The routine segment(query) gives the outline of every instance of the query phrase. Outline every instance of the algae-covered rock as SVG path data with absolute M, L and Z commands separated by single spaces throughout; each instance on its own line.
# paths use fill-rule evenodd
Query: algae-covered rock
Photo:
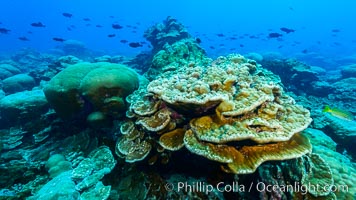
M 26 90 L 31 90 L 35 85 L 35 80 L 30 76 L 26 74 L 18 74 L 7 78 L 3 80 L 2 85 L 3 83 L 3 88 L 2 88 L 4 92 L 9 94 L 18 92 Z
M 81 113 L 89 114 L 91 112 L 100 111 L 106 114 L 115 115 L 125 111 L 125 97 L 138 87 L 138 79 L 137 75 L 134 71 L 123 65 L 102 62 L 100 63 L 79 63 L 68 67 L 51 79 L 51 81 L 45 86 L 44 90 L 46 97 L 51 105 L 60 116 L 67 119 L 78 115 Z

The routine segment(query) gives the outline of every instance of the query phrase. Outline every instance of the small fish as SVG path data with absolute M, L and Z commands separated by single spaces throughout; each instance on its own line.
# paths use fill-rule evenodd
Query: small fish
M 23 36 L 22 37 L 18 37 L 19 40 L 24 41 L 30 41 L 27 37 Z
M 115 29 L 122 29 L 124 27 L 118 24 L 112 24 L 112 28 Z
M 100 25 L 96 25 L 97 28 L 102 28 L 104 26 Z
M 26 32 L 29 34 L 30 34 L 34 33 L 31 31 Z
M 244 47 L 244 45 L 242 44 L 239 45 L 240 47 Z
M 225 37 L 225 35 L 221 33 L 217 34 L 215 34 L 219 37 Z
M 341 31 L 340 29 L 332 29 L 331 31 L 335 33 L 337 33 Z
M 8 34 L 11 30 L 4 28 L 0 28 L 0 33 L 3 34 Z
M 53 37 L 55 38 L 51 38 L 55 41 L 60 42 L 64 42 L 65 40 L 65 39 L 57 37 Z
M 65 13 L 67 12 L 61 14 L 64 15 L 62 16 L 69 18 L 71 18 L 73 15 L 70 13 Z
M 271 33 L 267 36 L 270 38 L 278 38 L 284 35 L 281 35 L 283 34 L 272 32 L 274 33 Z
M 116 34 L 109 34 L 108 37 L 111 38 L 116 36 Z
M 129 46 L 133 48 L 143 47 L 141 46 L 143 45 L 137 42 L 132 42 L 128 44 L 130 45 Z
M 127 43 L 128 41 L 124 39 L 120 40 L 121 43 Z
M 323 112 L 325 112 L 329 113 L 334 116 L 341 119 L 349 121 L 351 121 L 355 118 L 354 117 L 350 112 L 336 108 L 330 108 L 327 104 L 323 110 Z
M 36 23 L 31 23 L 31 26 L 36 27 L 47 27 L 45 25 L 40 22 L 34 22 Z
M 91 19 L 89 18 L 83 18 L 84 21 L 91 21 Z
M 200 44 L 202 42 L 200 38 L 197 38 L 195 39 L 196 43 Z
M 213 46 L 208 47 L 211 49 L 215 49 L 215 47 Z
M 281 27 L 283 28 L 280 28 L 280 30 L 288 34 L 292 32 L 296 32 L 295 31 L 294 29 L 290 29 L 285 27 Z

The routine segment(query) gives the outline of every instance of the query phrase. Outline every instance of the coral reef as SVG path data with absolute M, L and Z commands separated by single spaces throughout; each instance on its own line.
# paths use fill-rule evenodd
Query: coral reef
M 326 82 L 318 77 L 326 71 L 321 68 L 314 67 L 293 59 L 264 59 L 261 63 L 265 68 L 270 70 L 274 73 L 280 76 L 284 85 L 291 91 L 295 92 L 296 94 L 300 94 L 307 93 L 316 96 L 326 96 L 333 89 Z
M 351 200 L 355 198 L 356 188 L 354 184 L 356 175 L 356 164 L 350 160 L 347 156 L 341 154 L 335 150 L 336 146 L 335 142 L 323 132 L 312 129 L 307 129 L 305 132 L 313 145 L 313 153 L 319 155 L 325 162 L 330 168 L 334 182 L 334 193 L 338 199 L 342 199 Z M 323 172 L 319 172 L 315 175 L 323 174 Z
M 0 100 L 0 128 L 23 124 L 28 121 L 33 120 L 37 118 L 42 114 L 46 113 L 48 111 L 49 107 L 48 103 L 46 99 L 42 90 L 33 90 L 31 91 L 26 91 L 20 92 L 13 94 L 8 95 L 1 99 Z
M 22 72 L 17 68 L 14 66 L 13 65 L 4 63 L 5 64 L 0 64 L 0 80 L 4 80 L 4 79 L 20 73 Z
M 351 64 L 353 65 L 342 66 L 341 69 L 341 74 L 343 79 L 354 77 L 352 78 L 356 78 L 356 64 Z
M 60 116 L 67 119 L 85 113 L 90 116 L 89 118 L 89 122 L 101 120 L 102 116 L 96 114 L 95 116 L 89 114 L 93 112 L 102 112 L 105 117 L 110 117 L 118 115 L 126 110 L 125 102 L 124 98 L 138 87 L 138 78 L 136 73 L 132 70 L 123 65 L 102 62 L 100 63 L 79 63 L 68 67 L 53 77 L 45 87 L 44 92 L 48 101 Z
M 274 76 L 269 77 L 270 73 L 257 65 L 254 61 L 246 59 L 240 55 L 231 55 L 227 57 L 220 57 L 209 65 L 205 66 L 190 64 L 183 65 L 177 70 L 164 72 L 157 78 L 149 83 L 147 87 L 142 87 L 127 97 L 130 107 L 127 116 L 131 120 L 121 125 L 122 136 L 116 147 L 118 156 L 125 157 L 127 162 L 143 160 L 148 154 L 152 147 L 158 151 L 162 147 L 169 151 L 178 151 L 183 145 L 193 153 L 227 165 L 222 167 L 224 171 L 238 174 L 253 173 L 262 162 L 269 160 L 283 160 L 299 157 L 311 151 L 311 147 L 307 139 L 303 135 L 297 134 L 307 128 L 311 121 L 309 112 L 300 106 L 295 105 L 293 99 L 284 94 L 280 86 L 274 82 Z M 132 160 L 130 155 L 138 150 L 142 146 L 146 150 L 141 152 L 140 159 Z M 233 147 L 240 141 L 247 141 L 251 143 L 237 148 Z M 230 142 L 238 142 L 231 147 Z M 259 143 L 259 145 L 255 145 L 252 141 Z
M 108 147 L 104 146 L 101 146 L 90 153 L 87 158 L 82 158 L 82 160 L 72 171 L 72 163 L 64 160 L 64 156 L 56 154 L 51 156 L 46 165 L 49 169 L 49 173 L 53 179 L 46 183 L 34 196 L 28 199 L 95 199 L 106 199 L 109 197 L 111 188 L 110 186 L 104 186 L 100 180 L 114 168 L 116 162 Z M 59 183 L 62 187 L 57 187 Z
M 31 90 L 35 85 L 35 80 L 30 76 L 26 74 L 18 74 L 7 78 L 2 81 L 2 88 L 5 93 L 10 94 L 23 91 L 26 90 Z
M 170 45 L 180 40 L 191 37 L 190 35 L 184 26 L 175 19 L 171 17 L 167 17 L 165 21 L 163 23 L 159 23 L 154 26 L 151 27 L 145 31 L 144 36 L 148 41 L 150 41 L 153 46 L 154 50 L 153 50 L 155 54 L 159 49 L 160 51 L 167 42 Z
M 340 79 L 339 71 L 326 79 L 329 74 L 319 68 L 306 65 L 294 60 L 283 60 L 280 55 L 249 53 L 246 57 L 236 54 L 218 57 L 214 60 L 206 56 L 198 41 L 192 38 L 182 24 L 169 16 L 163 23 L 155 25 L 145 32 L 145 37 L 153 44 L 153 52 L 138 56 L 130 61 L 122 56 L 110 56 L 92 57 L 84 45 L 74 41 L 67 41 L 61 49 L 79 56 L 67 55 L 57 58 L 26 49 L 15 55 L 12 60 L 0 61 L 0 76 L 1 80 L 29 74 L 34 80 L 35 87 L 32 91 L 8 90 L 7 81 L 3 81 L 4 91 L 0 90 L 0 198 L 15 199 L 221 199 L 354 199 L 356 167 L 349 155 L 354 151 L 354 121 L 343 121 L 321 111 L 324 104 L 345 109 L 355 114 L 356 109 L 353 105 L 355 78 L 348 75 L 352 67 L 344 67 L 340 74 L 347 79 Z M 246 187 L 253 185 L 251 191 L 219 191 L 234 183 Z M 273 190 L 261 190 L 257 185 L 273 186 Z M 143 76 L 124 65 L 113 63 L 124 63 L 137 69 Z M 215 187 L 211 192 L 203 191 L 206 185 Z M 178 190 L 177 183 L 184 183 L 187 188 Z M 320 185 L 323 190 L 317 190 L 309 185 Z M 24 68 L 32 64 L 37 66 L 28 71 Z M 292 91 L 305 96 L 297 96 L 284 90 Z M 299 187 L 289 190 L 283 190 L 288 186 Z M 90 64 L 80 59 L 96 61 Z M 307 128 L 310 124 L 319 130 Z M 328 186 L 340 186 L 337 190 Z M 280 74 L 280 78 L 270 71 Z

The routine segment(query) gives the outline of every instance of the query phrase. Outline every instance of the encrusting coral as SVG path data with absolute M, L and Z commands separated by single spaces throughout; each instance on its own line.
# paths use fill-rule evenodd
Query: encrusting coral
M 184 146 L 193 153 L 221 163 L 224 171 L 237 174 L 253 173 L 261 163 L 270 160 L 285 160 L 299 157 L 312 151 L 308 138 L 299 133 L 308 127 L 311 122 L 309 110 L 295 104 L 294 100 L 285 94 L 274 76 L 270 76 L 270 72 L 260 67 L 255 61 L 246 59 L 240 55 L 230 55 L 226 57 L 221 57 L 207 65 L 192 63 L 183 65 L 176 69 L 162 73 L 147 85 L 143 85 L 126 98 L 130 105 L 127 115 L 132 121 L 121 126 L 122 137 L 117 142 L 117 153 L 125 158 L 127 162 L 139 161 L 150 155 L 147 151 L 156 148 L 158 153 L 161 147 L 167 151 L 177 151 Z M 145 145 L 153 148 L 146 148 L 139 159 L 131 159 L 130 155 Z M 135 139 L 128 139 L 128 133 L 134 130 L 140 132 L 140 136 Z

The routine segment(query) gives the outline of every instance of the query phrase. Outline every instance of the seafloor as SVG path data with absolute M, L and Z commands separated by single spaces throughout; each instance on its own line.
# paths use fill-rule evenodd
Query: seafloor
M 356 114 L 356 58 L 347 65 L 334 70 L 326 70 L 322 67 L 310 66 L 297 60 L 284 58 L 275 53 L 241 55 L 237 54 L 223 55 L 214 59 L 208 57 L 197 40 L 190 35 L 183 25 L 171 17 L 145 31 L 145 38 L 152 43 L 152 51 L 139 54 L 133 58 L 122 56 L 97 56 L 77 41 L 66 41 L 62 47 L 53 53 L 40 53 L 30 49 L 24 49 L 8 57 L 1 57 L 0 64 L 0 199 L 155 199 L 354 199 L 356 191 L 355 145 L 356 123 L 352 115 Z M 333 109 L 323 112 L 324 105 L 330 105 Z

